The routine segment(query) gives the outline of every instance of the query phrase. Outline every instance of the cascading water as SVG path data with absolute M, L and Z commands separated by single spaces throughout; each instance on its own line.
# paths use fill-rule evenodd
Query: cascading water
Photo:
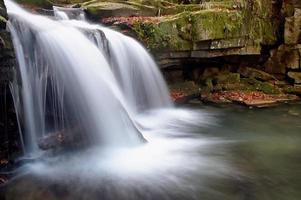
M 135 40 L 122 34 L 99 25 L 92 25 L 82 20 L 72 20 L 77 18 L 71 17 L 66 18 L 60 17 L 56 17 L 61 20 L 66 20 L 61 23 L 73 26 L 83 31 L 92 42 L 94 42 L 106 57 L 111 66 L 113 72 L 126 98 L 128 103 L 135 112 L 158 108 L 165 108 L 172 107 L 172 104 L 168 95 L 168 90 L 161 74 L 154 61 L 144 48 Z M 57 8 L 54 10 L 55 16 L 61 15 L 62 11 Z
M 212 123 L 212 116 L 203 113 L 173 108 L 166 85 L 160 72 L 152 58 L 138 42 L 121 34 L 98 25 L 92 25 L 75 16 L 83 16 L 75 10 L 66 10 L 55 7 L 55 15 L 58 21 L 46 17 L 30 14 L 8 0 L 6 4 L 10 19 L 8 25 L 12 35 L 19 65 L 19 69 L 15 80 L 10 84 L 19 121 L 24 131 L 21 135 L 26 154 L 30 155 L 38 153 L 38 139 L 52 132 L 63 132 L 75 139 L 75 143 L 82 143 L 91 148 L 81 148 L 82 151 L 72 151 L 72 155 L 62 151 L 57 156 L 44 156 L 42 161 L 30 165 L 30 177 L 37 176 L 69 190 L 72 199 L 100 199 L 99 195 L 105 199 L 198 199 L 204 176 L 218 176 L 228 171 L 226 164 L 218 160 L 201 154 L 210 151 L 212 144 L 220 144 L 220 140 L 203 139 L 195 135 L 195 129 Z M 12 192 L 13 199 L 21 199 Z M 149 142 L 142 145 L 145 137 Z M 197 177 L 192 182 L 191 177 Z M 56 199 L 66 199 L 60 196 Z M 32 188 L 27 191 L 31 193 Z
M 25 129 L 25 141 L 28 152 L 33 152 L 37 150 L 37 143 L 38 139 L 46 135 L 49 131 L 55 132 L 61 130 L 76 130 L 78 137 L 98 144 L 107 145 L 117 144 L 118 145 L 128 145 L 139 143 L 141 138 L 130 115 L 131 111 L 127 106 L 116 80 L 107 61 L 99 49 L 91 42 L 77 29 L 49 19 L 45 17 L 33 15 L 19 8 L 13 3 L 8 1 L 7 6 L 10 17 L 9 29 L 11 30 L 20 68 L 20 74 L 23 86 L 19 86 L 16 81 L 12 86 L 12 90 L 16 90 L 13 94 L 20 95 L 14 99 L 20 99 L 22 106 L 17 106 L 17 108 L 21 107 L 24 115 Z M 48 115 L 53 115 L 51 124 L 48 119 Z
M 168 90 L 165 84 L 162 76 L 154 61 L 141 45 L 133 39 L 111 30 L 107 28 L 95 25 L 91 25 L 82 21 L 73 21 L 70 23 L 77 27 L 92 31 L 94 37 L 97 45 L 102 50 L 106 45 L 106 39 L 108 42 L 107 49 L 109 62 L 111 63 L 113 72 L 117 78 L 118 81 L 121 88 L 132 107 L 136 111 L 147 110 L 157 108 L 165 108 L 172 107 L 172 104 L 168 95 Z M 97 34 L 98 31 L 104 32 L 105 37 L 104 39 L 102 34 Z

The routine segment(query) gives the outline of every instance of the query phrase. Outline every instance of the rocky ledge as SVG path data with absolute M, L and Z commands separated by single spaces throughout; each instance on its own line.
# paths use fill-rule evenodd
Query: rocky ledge
M 231 72 L 230 69 L 206 68 L 198 79 L 198 84 L 192 81 L 186 81 L 179 83 L 175 83 L 170 86 L 172 99 L 177 103 L 184 103 L 188 102 L 192 99 L 197 99 L 203 102 L 208 103 L 222 104 L 229 103 L 237 103 L 251 107 L 268 107 L 277 105 L 284 103 L 299 101 L 301 99 L 297 96 L 301 94 L 301 90 L 290 85 L 286 82 L 277 80 L 276 77 L 257 69 L 246 67 L 241 67 L 235 72 Z
M 261 107 L 265 105 L 274 105 L 280 102 L 295 101 L 301 93 L 301 70 L 300 66 L 301 42 L 301 2 L 294 0 L 257 0 L 253 1 L 245 0 L 237 0 L 233 1 L 225 0 L 189 1 L 155 1 L 133 0 L 123 1 L 119 0 L 94 0 L 86 2 L 72 2 L 74 7 L 81 7 L 85 12 L 90 20 L 104 24 L 131 36 L 142 42 L 154 55 L 170 85 L 172 98 L 177 102 L 184 102 L 188 99 L 199 98 L 205 101 L 220 102 L 242 102 L 243 104 Z M 216 96 L 226 99 L 225 101 L 216 101 Z M 233 92 L 238 94 L 238 99 L 233 99 Z
M 55 5 L 82 8 L 89 20 L 107 25 L 139 40 L 151 51 L 161 68 L 170 86 L 173 99 L 178 103 L 194 97 L 204 97 L 208 100 L 211 95 L 224 97 L 233 92 L 238 92 L 242 96 L 260 96 L 264 99 L 268 99 L 267 104 L 272 97 L 277 101 L 287 95 L 284 101 L 295 100 L 301 93 L 301 2 L 297 0 L 203 0 L 159 0 L 155 1 L 141 0 L 55 0 L 51 1 L 41 0 L 18 0 L 22 3 L 46 8 Z M 229 102 L 238 102 L 230 98 L 227 98 Z
M 258 0 L 254 1 L 242 0 L 231 1 L 225 0 L 212 0 L 193 2 L 189 1 L 184 4 L 173 1 L 158 1 L 151 3 L 147 1 L 107 1 L 94 0 L 79 5 L 87 11 L 87 16 L 92 20 L 102 23 L 119 30 L 139 40 L 154 54 L 166 77 L 171 86 L 171 96 L 177 102 L 183 102 L 194 97 L 199 97 L 205 101 L 220 102 L 240 102 L 244 104 L 261 107 L 265 105 L 274 105 L 279 103 L 298 100 L 301 93 L 301 61 L 300 57 L 301 51 L 301 2 L 294 0 Z M 218 96 L 226 101 L 215 101 Z M 238 99 L 232 97 L 235 92 Z

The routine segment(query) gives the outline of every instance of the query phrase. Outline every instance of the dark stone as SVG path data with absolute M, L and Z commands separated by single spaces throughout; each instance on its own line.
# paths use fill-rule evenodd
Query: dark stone
M 301 72 L 294 72 L 290 71 L 292 72 L 288 72 L 288 76 L 294 80 L 294 83 L 300 84 L 301 82 Z
M 274 80 L 275 80 L 275 77 L 263 71 L 257 69 L 246 67 L 241 67 L 238 69 L 238 73 L 239 73 L 243 76 L 247 78 L 253 78 L 258 79 L 263 81 Z

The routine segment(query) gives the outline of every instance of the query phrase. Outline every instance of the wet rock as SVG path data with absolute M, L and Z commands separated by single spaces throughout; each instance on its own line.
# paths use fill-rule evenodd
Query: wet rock
M 49 135 L 42 138 L 38 141 L 38 145 L 40 149 L 45 150 L 53 149 L 58 148 L 65 146 L 70 146 L 78 143 L 81 141 L 80 138 L 72 137 L 71 136 L 70 130 L 64 130 L 66 129 L 59 131 L 58 132 L 49 134 Z M 75 135 L 79 135 L 77 134 L 72 134 Z
M 13 68 L 15 65 L 15 60 L 13 47 L 11 38 L 10 34 L 7 30 L 6 32 L 7 15 L 3 0 L 1 0 L 0 3 L 0 54 L 0 83 L 4 81 L 8 81 L 12 80 L 13 74 Z
M 4 5 L 3 0 L 0 0 L 0 38 L 0 53 L 1 51 L 0 57 L 1 59 L 4 58 L 11 56 L 12 57 L 14 56 L 13 51 L 13 47 L 11 38 L 10 34 L 6 29 L 6 25 L 8 18 L 6 11 L 6 9 Z M 2 60 L 1 67 L 3 62 Z

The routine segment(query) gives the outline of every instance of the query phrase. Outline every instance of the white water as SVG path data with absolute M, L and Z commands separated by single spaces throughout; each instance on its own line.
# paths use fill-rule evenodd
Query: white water
M 106 57 L 118 82 L 121 89 L 127 100 L 128 106 L 129 104 L 134 112 L 139 112 L 151 109 L 166 108 L 171 108 L 172 104 L 168 95 L 168 90 L 164 80 L 158 68 L 148 52 L 134 39 L 112 30 L 98 25 L 93 25 L 84 21 L 72 20 L 67 20 L 62 22 L 67 25 L 75 27 L 84 32 L 90 40 L 96 44 Z
M 92 25 L 84 21 L 71 20 L 67 12 L 60 9 L 55 10 L 58 21 L 26 12 L 10 1 L 6 2 L 10 18 L 9 27 L 12 34 L 19 65 L 19 72 L 11 86 L 19 121 L 24 127 L 22 135 L 25 151 L 29 155 L 36 154 L 38 150 L 37 140 L 50 132 L 64 130 L 79 137 L 79 141 L 86 142 L 91 148 L 69 154 L 62 152 L 60 156 L 46 157 L 42 161 L 29 166 L 32 173 L 47 181 L 54 181 L 71 190 L 70 199 L 177 199 L 199 199 L 200 193 L 204 188 L 203 182 L 206 176 L 220 177 L 229 171 L 226 164 L 215 157 L 207 156 L 208 152 L 216 150 L 221 141 L 214 139 L 208 139 L 195 134 L 202 127 L 213 124 L 213 118 L 209 114 L 173 108 L 166 85 L 154 61 L 144 48 L 136 41 L 112 30 L 96 25 Z M 104 192 L 103 198 L 97 196 L 99 190 Z M 142 136 L 149 142 L 143 145 L 138 145 L 143 143 Z M 111 147 L 105 149 L 97 147 Z
M 68 130 L 76 130 L 79 138 L 100 145 L 126 145 L 139 144 L 141 141 L 141 136 L 137 129 L 131 115 L 132 111 L 127 106 L 128 101 L 123 95 L 109 64 L 100 50 L 79 30 L 48 18 L 31 14 L 23 10 L 13 3 L 8 1 L 6 3 L 10 17 L 9 28 L 11 30 L 19 64 L 20 77 L 22 82 L 21 86 L 15 81 L 12 87 L 16 96 L 15 99 L 21 99 L 20 104 L 15 107 L 23 110 L 18 112 L 23 114 L 23 119 L 25 126 L 25 142 L 26 152 L 32 153 L 38 150 L 37 141 L 51 131 L 55 132 L 63 129 Z

